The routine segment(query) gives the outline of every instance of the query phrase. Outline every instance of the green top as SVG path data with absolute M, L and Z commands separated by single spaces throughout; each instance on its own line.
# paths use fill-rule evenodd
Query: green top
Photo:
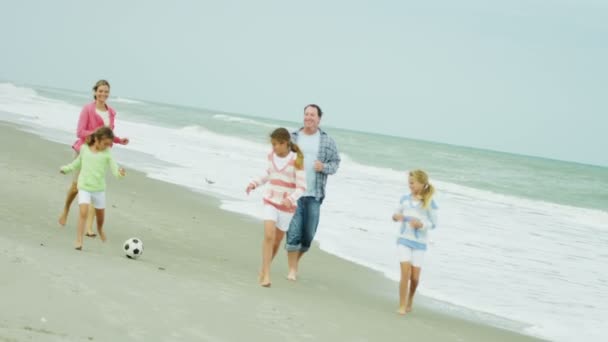
M 118 166 L 112 157 L 109 149 L 102 151 L 93 152 L 88 145 L 84 144 L 81 148 L 79 156 L 71 163 L 62 167 L 61 169 L 64 173 L 68 173 L 78 169 L 81 169 L 78 179 L 78 189 L 93 192 L 99 192 L 104 191 L 106 187 L 105 174 L 109 165 L 113 175 L 117 178 L 121 178 Z

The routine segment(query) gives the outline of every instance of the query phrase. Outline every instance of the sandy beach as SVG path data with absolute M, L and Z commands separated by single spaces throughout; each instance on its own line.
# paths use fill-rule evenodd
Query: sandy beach
M 0 175 L 2 182 L 0 213 L 0 341 L 359 341 L 533 341 L 530 337 L 449 316 L 418 305 L 407 318 L 396 315 L 397 285 L 380 274 L 330 255 L 315 248 L 303 261 L 298 283 L 286 281 L 286 254 L 282 251 L 273 265 L 273 284 L 271 289 L 261 288 L 255 281 L 260 262 L 261 222 L 218 209 L 218 201 L 187 189 L 147 178 L 143 174 L 130 170 L 124 180 L 108 179 L 106 229 L 108 240 L 105 244 L 98 239 L 86 239 L 83 252 L 73 250 L 77 218 L 74 204 L 67 226 L 59 227 L 57 220 L 71 177 L 59 174 L 59 167 L 71 160 L 72 152 L 69 146 L 49 142 L 0 122 Z M 128 237 L 140 237 L 145 243 L 145 254 L 138 260 L 128 260 L 121 251 L 122 244 Z

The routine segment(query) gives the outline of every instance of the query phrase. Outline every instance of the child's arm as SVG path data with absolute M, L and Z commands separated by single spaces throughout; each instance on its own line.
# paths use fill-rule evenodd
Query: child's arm
M 306 174 L 304 169 L 300 170 L 296 169 L 295 174 L 295 179 L 296 187 L 295 191 L 287 198 L 292 202 L 290 203 L 295 206 L 298 200 L 306 191 Z
M 407 222 L 409 218 L 408 218 L 402 214 L 405 214 L 405 202 L 409 199 L 409 195 L 404 195 L 406 196 L 402 196 L 399 200 L 399 205 L 396 210 L 395 208 L 395 212 L 393 215 L 393 221 L 398 222 Z
M 125 176 L 125 171 L 124 169 L 119 167 L 113 158 L 111 154 L 109 154 L 108 163 L 110 167 L 112 174 L 117 178 L 121 178 Z
M 423 216 L 419 221 L 423 224 L 421 228 L 418 229 L 422 230 L 429 230 L 434 229 L 437 227 L 438 219 L 437 212 L 438 208 L 434 200 L 432 200 L 429 209 L 426 211 L 427 215 Z
M 258 177 L 255 178 L 251 180 L 249 186 L 252 187 L 253 187 L 252 190 L 262 185 L 263 185 L 269 181 L 270 170 L 269 167 L 266 171 L 266 175 Z
M 404 215 L 403 216 L 405 210 L 404 205 L 404 198 L 406 197 L 402 197 L 399 203 L 399 205 L 396 209 L 392 217 L 393 221 L 398 222 L 403 222 L 405 218 Z
M 70 164 L 63 166 L 60 168 L 61 172 L 62 173 L 66 174 L 78 169 L 81 167 L 81 154 L 79 154 Z

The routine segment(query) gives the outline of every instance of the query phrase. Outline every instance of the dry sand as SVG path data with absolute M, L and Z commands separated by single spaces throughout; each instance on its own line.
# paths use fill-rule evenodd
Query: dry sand
M 56 222 L 71 177 L 58 174 L 59 166 L 71 161 L 70 147 L 46 141 L 0 122 L 0 177 L 2 184 L 0 201 L 0 341 L 397 341 L 525 341 L 534 339 L 525 336 L 453 317 L 419 306 L 407 318 L 396 315 L 397 285 L 380 274 L 330 255 L 315 248 L 303 260 L 300 279 L 296 284 L 285 280 L 286 254 L 282 251 L 273 265 L 273 286 L 269 289 L 258 287 L 256 280 L 260 259 L 262 224 L 253 219 L 221 211 L 216 200 L 177 186 L 149 179 L 140 173 L 131 170 L 123 181 L 108 178 L 106 225 L 108 242 L 104 244 L 98 239 L 86 239 L 83 252 L 73 250 L 77 219 L 74 205 L 67 226 L 62 228 Z M 126 259 L 121 250 L 123 241 L 136 235 L 145 242 L 145 253 L 138 261 Z

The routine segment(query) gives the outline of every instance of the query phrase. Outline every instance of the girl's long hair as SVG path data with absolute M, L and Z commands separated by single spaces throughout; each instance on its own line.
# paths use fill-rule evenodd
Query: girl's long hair
M 423 185 L 423 188 L 420 194 L 422 198 L 423 208 L 427 209 L 430 205 L 433 196 L 435 192 L 435 188 L 429 181 L 428 175 L 425 171 L 421 170 L 414 170 L 409 172 L 409 176 L 413 178 L 417 182 Z
M 291 135 L 286 128 L 281 127 L 276 129 L 270 134 L 270 138 L 277 141 L 282 143 L 285 142 L 289 143 L 290 150 L 296 153 L 297 157 L 295 163 L 295 169 L 302 170 L 304 166 L 303 164 L 304 160 L 304 156 L 299 147 L 299 146 L 291 141 Z

